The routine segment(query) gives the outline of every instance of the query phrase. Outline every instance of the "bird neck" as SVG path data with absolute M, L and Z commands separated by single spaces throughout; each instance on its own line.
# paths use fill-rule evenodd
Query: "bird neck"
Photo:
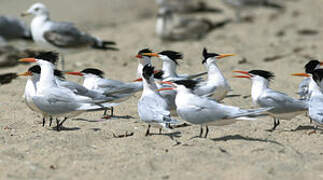
M 39 66 L 41 66 L 41 71 L 39 83 L 39 87 L 37 87 L 40 91 L 48 88 L 57 86 L 56 81 L 54 75 L 54 65 L 53 65 L 49 63 L 43 63 Z
M 85 75 L 84 77 L 83 86 L 88 89 L 93 90 L 95 90 L 97 87 L 97 83 L 101 78 L 97 76 L 91 75 Z
M 155 82 L 153 77 L 152 77 L 147 81 L 144 77 L 143 80 L 143 94 L 158 93 L 157 88 L 157 86 Z
M 162 69 L 164 73 L 163 76 L 163 78 L 173 77 L 177 77 L 178 76 L 176 72 L 177 65 L 173 62 L 167 61 L 163 61 L 163 65 Z
M 218 67 L 215 63 L 212 63 L 208 65 L 208 81 L 217 82 L 225 82 L 226 80 L 222 73 Z
M 261 96 L 265 89 L 267 89 L 269 86 L 269 81 L 261 77 L 253 77 L 256 79 L 252 79 L 252 83 L 251 94 L 253 101 L 256 102 L 260 96 Z

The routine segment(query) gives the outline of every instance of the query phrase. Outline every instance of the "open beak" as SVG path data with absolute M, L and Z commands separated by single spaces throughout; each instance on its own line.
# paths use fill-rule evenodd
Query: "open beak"
M 79 72 L 65 72 L 65 74 L 74 75 L 79 76 L 83 76 L 83 73 Z
M 23 73 L 17 74 L 19 76 L 31 76 L 32 74 L 32 72 L 28 71 Z
M 296 74 L 290 74 L 293 76 L 308 77 L 309 77 L 311 76 L 305 73 L 294 73 Z
M 218 59 L 220 59 L 226 57 L 235 56 L 235 54 L 219 54 L 221 55 L 215 57 Z
M 141 55 L 146 56 L 159 57 L 158 53 L 144 53 Z
M 22 12 L 21 15 L 22 17 L 27 16 L 32 14 L 28 12 L 27 12 Z
M 239 78 L 246 78 L 250 79 L 251 77 L 251 75 L 246 71 L 234 71 L 232 72 L 244 74 L 246 75 L 240 75 L 234 76 L 232 77 Z
M 18 62 L 29 62 L 30 63 L 37 62 L 35 58 L 23 58 L 18 60 L 20 61 Z
M 157 91 L 161 91 L 170 90 L 175 90 L 175 87 L 166 87 L 168 88 L 163 88 L 157 89 Z

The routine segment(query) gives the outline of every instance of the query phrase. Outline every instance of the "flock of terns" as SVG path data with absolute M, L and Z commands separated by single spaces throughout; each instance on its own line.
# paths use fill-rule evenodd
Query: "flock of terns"
M 235 71 L 237 78 L 246 78 L 252 80 L 251 94 L 253 103 L 260 107 L 256 109 L 242 109 L 238 107 L 223 104 L 223 100 L 232 89 L 217 64 L 218 59 L 231 57 L 235 54 L 221 54 L 208 52 L 205 47 L 202 51 L 202 63 L 207 71 L 195 74 L 176 74 L 177 60 L 183 59 L 183 54 L 172 50 L 167 50 L 159 52 L 153 52 L 147 48 L 139 51 L 136 56 L 138 58 L 137 79 L 133 82 L 123 82 L 104 78 L 104 72 L 95 68 L 87 68 L 78 72 L 64 72 L 64 56 L 59 57 L 58 53 L 51 51 L 43 51 L 34 57 L 20 59 L 19 62 L 37 63 L 26 71 L 17 76 L 28 76 L 24 97 L 27 106 L 33 111 L 41 114 L 44 127 L 47 118 L 51 127 L 52 120 L 56 120 L 56 130 L 60 130 L 67 119 L 77 116 L 84 112 L 103 111 L 103 118 L 113 117 L 113 108 L 119 104 L 125 101 L 135 93 L 142 91 L 142 95 L 138 102 L 138 112 L 140 119 L 148 124 L 146 135 L 151 135 L 150 126 L 158 127 L 160 134 L 163 128 L 170 129 L 184 121 L 190 124 L 201 126 L 199 137 L 207 137 L 209 130 L 208 126 L 220 126 L 227 125 L 240 121 L 250 121 L 255 120 L 260 116 L 272 116 L 274 124 L 272 131 L 280 124 L 280 120 L 289 120 L 300 114 L 307 112 L 311 122 L 315 123 L 316 128 L 323 125 L 323 69 L 320 69 L 321 62 L 313 59 L 305 65 L 305 73 L 292 74 L 296 76 L 306 76 L 305 80 L 300 84 L 299 91 L 300 99 L 293 98 L 283 93 L 271 89 L 269 85 L 274 76 L 272 72 L 263 70 Z M 105 50 L 117 50 L 113 41 L 105 41 L 77 29 L 72 23 L 58 22 L 52 21 L 49 16 L 49 11 L 43 3 L 35 3 L 22 15 L 34 15 L 29 31 L 23 32 L 22 38 L 31 38 L 41 46 L 64 54 L 66 49 L 77 49 L 90 47 Z M 203 3 L 199 3 L 184 10 L 171 3 L 176 1 L 156 0 L 160 7 L 157 20 L 156 31 L 161 38 L 175 40 L 186 39 L 187 35 L 194 34 L 194 38 L 198 38 L 215 25 L 204 19 L 194 22 L 194 29 L 191 21 L 180 21 L 181 25 L 173 26 L 173 13 L 192 11 L 220 11 L 215 8 L 210 8 Z M 283 7 L 266 0 L 239 0 L 235 1 L 225 0 L 225 2 L 236 8 L 237 20 L 240 20 L 240 10 L 249 5 L 268 6 L 278 8 Z M 82 85 L 65 79 L 64 74 L 81 76 L 84 80 Z M 157 58 L 162 61 L 163 66 L 161 70 L 155 70 L 152 64 L 152 58 Z M 59 58 L 62 63 L 62 72 L 56 68 Z M 207 80 L 202 79 L 203 75 L 207 75 Z M 209 27 L 205 27 L 202 23 L 208 24 Z M 183 31 L 184 25 L 191 25 L 186 27 Z M 195 33 L 197 29 L 203 31 Z M 107 115 L 109 109 L 111 114 Z M 176 28 L 181 26 L 181 30 Z

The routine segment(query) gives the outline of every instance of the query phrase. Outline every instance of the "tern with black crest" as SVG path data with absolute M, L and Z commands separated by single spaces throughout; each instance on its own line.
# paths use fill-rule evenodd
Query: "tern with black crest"
M 270 82 L 274 77 L 274 75 L 272 72 L 261 70 L 252 70 L 248 72 L 244 71 L 235 71 L 233 72 L 245 74 L 245 75 L 234 76 L 237 78 L 247 78 L 252 80 L 251 94 L 253 103 L 261 107 L 272 107 L 274 108 L 268 111 L 269 115 L 273 117 L 274 123 L 272 130 L 275 130 L 280 123 L 279 119 L 284 120 L 289 120 L 307 111 L 308 107 L 308 103 L 305 101 L 296 99 L 288 96 L 287 94 L 272 90 L 269 86 Z
M 79 95 L 67 88 L 59 86 L 56 81 L 54 74 L 55 64 L 58 58 L 58 54 L 51 52 L 42 53 L 34 58 L 26 58 L 20 59 L 20 62 L 35 62 L 40 66 L 41 70 L 39 82 L 37 85 L 36 94 L 32 98 L 33 102 L 41 112 L 44 118 L 51 117 L 56 118 L 57 130 L 59 130 L 63 124 L 67 119 L 78 115 L 84 112 L 88 111 L 99 110 L 103 110 L 107 107 L 101 104 L 107 101 L 101 99 L 97 100 L 93 98 L 88 97 Z M 64 120 L 60 122 L 59 117 L 63 117 Z
M 208 126 L 219 126 L 228 125 L 240 120 L 256 120 L 253 118 L 272 108 L 247 109 L 247 110 L 241 109 L 237 107 L 225 105 L 219 103 L 214 100 L 204 97 L 198 96 L 194 94 L 194 90 L 197 86 L 197 82 L 192 80 L 181 80 L 173 82 L 168 82 L 175 87 L 162 88 L 158 90 L 160 91 L 176 89 L 177 93 L 175 101 L 177 108 L 177 114 L 184 120 L 190 123 L 194 124 L 201 125 L 199 137 L 202 137 L 206 138 L 209 131 Z M 206 129 L 204 136 L 203 135 L 203 128 L 205 125 Z
M 159 93 L 157 90 L 157 86 L 155 83 L 153 75 L 154 71 L 154 67 L 150 64 L 148 64 L 144 66 L 142 74 L 143 82 L 143 91 L 141 97 L 138 102 L 138 113 L 141 120 L 149 124 L 145 135 L 150 135 L 150 129 L 151 125 L 156 126 L 160 128 L 160 134 L 161 132 L 161 128 L 169 128 L 171 124 L 175 124 L 179 122 L 178 121 L 172 118 L 169 109 L 167 102 Z

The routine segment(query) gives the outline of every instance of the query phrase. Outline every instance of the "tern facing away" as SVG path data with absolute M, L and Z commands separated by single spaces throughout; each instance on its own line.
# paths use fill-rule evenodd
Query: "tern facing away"
M 47 48 L 51 50 L 55 49 L 61 51 L 65 49 L 78 49 L 82 47 L 91 47 L 96 49 L 107 50 L 118 50 L 114 47 L 111 47 L 111 45 L 115 45 L 115 42 L 111 41 L 103 41 L 96 37 L 81 31 L 75 27 L 72 23 L 66 22 L 56 22 L 51 20 L 49 16 L 49 12 L 47 8 L 44 4 L 40 3 L 35 3 L 29 8 L 27 12 L 22 13 L 23 16 L 28 15 L 33 15 L 35 16 L 31 22 L 31 32 L 33 40 L 37 43 L 42 47 Z M 62 66 L 64 63 L 62 58 Z
M 272 130 L 275 130 L 278 125 L 280 124 L 279 120 L 289 120 L 295 117 L 300 114 L 304 113 L 308 109 L 308 105 L 307 101 L 299 100 L 288 96 L 287 94 L 272 90 L 269 86 L 270 80 L 272 80 L 274 76 L 272 72 L 261 70 L 252 70 L 248 72 L 244 71 L 234 71 L 234 72 L 246 74 L 242 76 L 234 76 L 237 78 L 247 78 L 252 80 L 251 94 L 253 103 L 261 107 L 270 107 L 274 108 L 268 111 L 269 115 L 273 117 L 274 123 Z
M 311 74 L 315 69 L 319 69 L 323 62 L 321 62 L 317 60 L 311 60 L 304 66 L 305 72 L 306 73 L 296 73 L 291 75 L 296 76 L 305 76 L 304 80 L 300 83 L 298 87 L 298 91 L 297 93 L 300 97 L 300 99 L 309 99 L 310 92 L 309 91 L 311 85 L 314 85 L 311 83 L 316 83 L 311 79 L 308 74 Z
M 172 118 L 169 109 L 168 105 L 165 99 L 161 96 L 157 90 L 157 86 L 154 81 L 153 72 L 154 74 L 154 67 L 153 68 L 151 64 L 148 64 L 144 66 L 142 74 L 143 82 L 143 91 L 141 97 L 138 102 L 138 113 L 141 120 L 149 124 L 145 135 L 147 136 L 150 135 L 150 129 L 151 125 L 159 127 L 159 133 L 161 133 L 162 128 L 169 128 L 171 124 L 176 124 L 179 122 L 178 121 Z
M 83 86 L 89 90 L 94 91 L 104 96 L 109 96 L 115 98 L 114 102 L 118 102 L 119 103 L 124 101 L 128 99 L 135 93 L 142 90 L 143 88 L 142 82 L 123 82 L 115 80 L 107 79 L 103 78 L 104 72 L 98 69 L 94 68 L 88 68 L 78 72 L 66 72 L 66 74 L 82 76 L 84 78 L 83 85 Z M 104 112 L 104 117 L 108 118 L 113 116 L 113 105 L 111 108 L 111 116 L 106 116 L 106 109 Z
M 255 117 L 272 108 L 247 109 L 247 110 L 241 109 L 237 107 L 221 104 L 213 100 L 206 97 L 202 97 L 194 94 L 193 92 L 196 87 L 197 82 L 192 80 L 182 80 L 171 83 L 175 87 L 167 88 L 163 88 L 159 89 L 159 91 L 176 89 L 177 93 L 175 101 L 177 108 L 177 114 L 184 120 L 188 122 L 193 124 L 197 124 L 201 125 L 200 133 L 198 137 L 202 137 L 206 138 L 209 130 L 207 126 L 219 126 L 228 125 L 240 120 L 254 120 L 254 116 Z M 206 131 L 203 137 L 203 129 L 204 125 L 206 127 Z
M 311 93 L 311 95 L 309 101 L 309 108 L 308 108 L 310 120 L 315 123 L 315 131 L 320 125 L 322 128 L 323 124 L 323 95 L 322 90 L 323 86 L 322 82 L 323 78 L 323 69 L 316 69 L 311 73 L 312 75 L 313 80 L 315 83 L 310 87 Z
M 36 95 L 31 98 L 33 102 L 41 112 L 44 118 L 51 117 L 56 118 L 57 130 L 60 130 L 60 128 L 67 119 L 78 115 L 86 111 L 101 110 L 106 108 L 102 103 L 106 102 L 106 100 L 99 99 L 97 100 L 93 98 L 88 97 L 76 94 L 71 90 L 67 88 L 58 85 L 55 78 L 54 73 L 55 64 L 58 58 L 58 54 L 51 52 L 47 52 L 39 55 L 34 58 L 26 58 L 20 59 L 20 62 L 36 62 L 41 68 L 40 78 L 37 86 Z M 64 117 L 64 120 L 60 122 L 59 117 Z

